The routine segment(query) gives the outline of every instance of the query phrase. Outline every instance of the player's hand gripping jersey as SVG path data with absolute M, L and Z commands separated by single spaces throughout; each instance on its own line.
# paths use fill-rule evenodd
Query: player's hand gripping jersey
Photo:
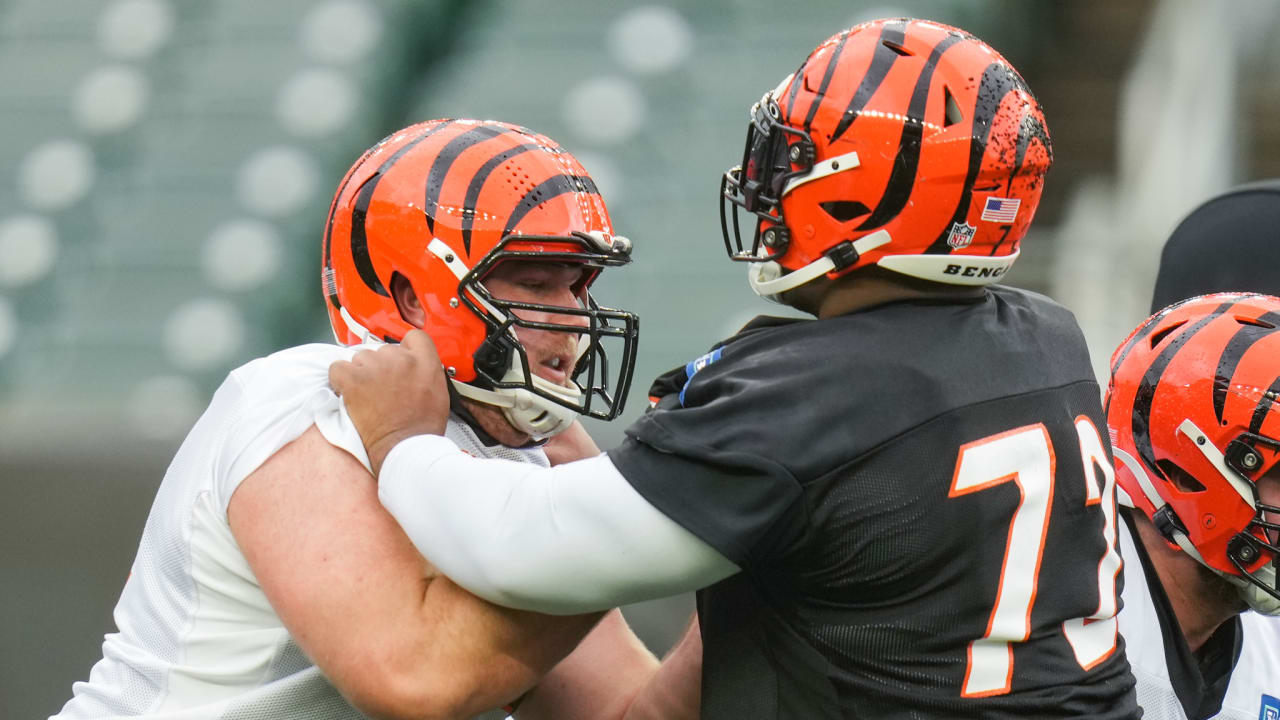
M 1133 685 L 1115 628 L 1119 557 L 1115 549 L 1114 481 L 1096 384 L 1079 330 L 1068 312 L 1035 294 L 995 286 L 971 304 L 902 302 L 825 321 L 757 320 L 711 353 L 657 382 L 658 406 L 628 430 L 629 439 L 609 457 L 644 498 L 744 569 L 698 594 L 704 645 L 703 713 L 713 718 L 961 718 L 1134 717 Z

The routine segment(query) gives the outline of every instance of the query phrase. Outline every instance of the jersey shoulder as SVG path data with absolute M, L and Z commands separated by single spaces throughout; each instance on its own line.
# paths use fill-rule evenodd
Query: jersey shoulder
M 628 430 L 628 435 L 671 453 L 692 446 L 750 453 L 785 455 L 791 451 L 822 455 L 825 442 L 833 459 L 852 457 L 943 414 L 982 402 L 1080 383 L 1097 386 L 1083 337 L 1070 313 L 1046 298 L 1020 290 L 997 288 L 967 302 L 901 302 L 830 319 L 753 324 L 693 361 L 660 377 L 651 392 L 656 407 Z
M 359 349 L 326 344 L 309 344 L 286 349 L 252 361 L 231 372 L 206 412 L 206 416 L 217 415 L 222 431 L 217 438 L 220 496 L 223 509 L 240 482 L 280 449 L 315 425 L 332 445 L 352 455 L 368 469 L 369 463 L 361 441 L 341 401 L 328 385 L 328 367 L 335 361 L 349 358 Z

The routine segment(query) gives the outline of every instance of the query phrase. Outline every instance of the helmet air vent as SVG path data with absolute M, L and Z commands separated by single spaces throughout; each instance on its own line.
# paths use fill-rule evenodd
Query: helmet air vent
M 856 201 L 829 201 L 820 203 L 820 207 L 829 215 L 838 222 L 845 223 L 870 213 L 871 211 L 864 203 Z
M 1162 341 L 1172 333 L 1184 325 L 1186 322 L 1178 322 L 1178 323 L 1152 334 L 1150 341 L 1150 346 L 1154 349 Z
M 1161 459 L 1156 461 L 1157 468 L 1166 478 L 1183 492 L 1202 492 L 1206 490 L 1205 486 L 1178 465 L 1167 459 Z
M 944 114 L 944 128 L 961 123 L 964 119 L 963 114 L 948 86 L 944 86 L 944 103 L 945 107 Z
M 1235 320 L 1242 325 L 1247 325 L 1272 330 L 1276 329 L 1276 325 L 1273 324 L 1259 318 L 1254 318 L 1235 316 Z
M 889 40 L 883 40 L 882 45 L 900 56 L 910 56 L 914 54 L 902 45 Z

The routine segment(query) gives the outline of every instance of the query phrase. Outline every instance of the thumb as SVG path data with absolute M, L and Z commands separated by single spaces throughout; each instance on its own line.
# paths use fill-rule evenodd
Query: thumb
M 328 371 L 329 384 L 337 395 L 341 396 L 354 368 L 351 362 L 344 360 L 338 360 L 331 364 Z
M 406 333 L 400 344 L 421 361 L 436 364 L 441 364 L 437 348 L 428 333 L 419 329 L 414 329 Z

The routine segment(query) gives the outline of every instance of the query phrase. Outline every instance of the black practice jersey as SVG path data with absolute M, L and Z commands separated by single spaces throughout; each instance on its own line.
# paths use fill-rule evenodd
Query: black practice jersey
M 900 302 L 826 320 L 759 319 L 708 354 L 654 383 L 659 405 L 634 424 L 610 456 L 619 470 L 648 501 L 739 565 L 743 571 L 698 593 L 698 607 L 704 641 L 703 718 L 726 718 L 1137 718 L 1132 679 L 1114 623 L 1119 564 L 1114 545 L 1114 483 L 1100 400 L 1083 338 L 1071 314 L 1040 295 L 993 286 L 973 302 Z

